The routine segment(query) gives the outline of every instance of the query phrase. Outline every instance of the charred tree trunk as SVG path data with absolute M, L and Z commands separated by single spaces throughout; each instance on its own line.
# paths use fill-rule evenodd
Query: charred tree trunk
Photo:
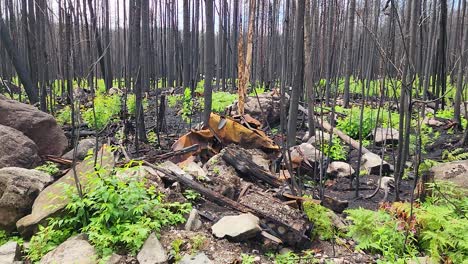
M 214 23 L 213 4 L 213 0 L 205 0 L 205 12 L 206 26 L 206 30 L 205 37 L 206 35 L 205 44 L 205 72 L 204 95 L 204 110 L 202 120 L 205 125 L 208 125 L 212 106 L 212 81 L 214 74 L 215 61 L 214 52 L 215 45 L 214 34 Z

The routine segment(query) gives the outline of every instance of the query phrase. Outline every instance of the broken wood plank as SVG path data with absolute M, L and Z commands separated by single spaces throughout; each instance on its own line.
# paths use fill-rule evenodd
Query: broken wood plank
M 278 178 L 267 171 L 252 161 L 251 155 L 245 150 L 236 146 L 230 146 L 223 149 L 221 153 L 222 157 L 227 163 L 235 168 L 242 176 L 251 181 L 253 176 L 256 180 L 260 180 L 274 187 L 278 187 L 282 185 L 282 182 Z
M 47 155 L 45 156 L 46 160 L 50 161 L 64 165 L 70 166 L 72 164 L 72 160 L 70 160 L 55 156 L 51 155 Z

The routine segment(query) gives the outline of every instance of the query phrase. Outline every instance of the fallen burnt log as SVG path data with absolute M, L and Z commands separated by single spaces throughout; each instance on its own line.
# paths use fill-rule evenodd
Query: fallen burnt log
M 253 181 L 252 177 L 256 180 L 260 180 L 274 187 L 278 187 L 282 185 L 282 182 L 276 177 L 265 170 L 254 162 L 252 160 L 251 154 L 244 149 L 240 148 L 236 146 L 230 146 L 223 149 L 222 153 L 222 157 L 228 164 L 232 166 L 244 177 L 248 180 Z
M 307 221 L 305 220 L 305 216 L 302 212 L 283 203 L 278 199 L 264 193 L 253 190 L 248 190 L 246 194 L 239 198 L 239 203 L 250 208 L 255 208 L 256 214 L 260 213 L 263 215 L 267 215 L 270 217 L 262 219 L 268 227 L 270 232 L 275 236 L 279 237 L 284 241 L 294 246 L 305 246 L 299 244 L 298 241 L 303 241 L 302 237 L 305 233 L 291 232 L 291 230 L 301 230 L 305 231 L 310 228 Z M 287 223 L 287 227 L 286 229 L 283 223 Z M 274 218 L 274 222 L 270 220 Z
M 361 157 L 362 161 L 362 166 L 370 172 L 374 172 L 379 171 L 381 166 L 383 172 L 391 172 L 394 170 L 393 166 L 381 159 L 379 155 L 375 154 L 368 149 L 363 146 L 357 141 L 353 139 L 341 131 L 334 127 L 326 121 L 322 119 L 322 120 L 315 116 L 313 118 L 315 123 L 330 133 L 337 135 L 339 138 L 357 150 L 361 149 L 363 156 Z M 302 112 L 307 116 L 309 111 L 303 106 L 299 105 L 298 110 Z
M 240 203 L 230 199 L 184 176 L 152 164 L 146 161 L 143 161 L 145 165 L 149 166 L 158 171 L 169 180 L 178 182 L 187 188 L 193 189 L 209 200 L 219 205 L 228 207 L 240 212 L 247 213 L 251 213 L 257 216 L 267 223 L 269 227 L 273 225 L 276 231 L 271 235 L 278 235 L 281 240 L 286 244 L 291 246 L 298 247 L 309 244 L 310 240 L 308 234 L 312 227 L 310 223 L 306 221 L 305 217 L 300 211 L 290 208 L 286 205 L 282 205 L 280 201 L 272 197 L 262 198 L 266 203 L 263 208 L 256 208 L 255 203 L 251 204 L 247 202 L 245 196 L 241 199 L 245 203 Z M 265 210 L 274 206 L 281 209 L 281 212 L 289 211 L 286 213 L 282 213 L 282 217 L 279 217 L 273 214 L 272 210 Z M 290 213 L 291 209 L 295 211 L 295 213 Z M 285 217 L 288 213 L 289 217 Z M 275 232 L 279 230 L 282 232 Z

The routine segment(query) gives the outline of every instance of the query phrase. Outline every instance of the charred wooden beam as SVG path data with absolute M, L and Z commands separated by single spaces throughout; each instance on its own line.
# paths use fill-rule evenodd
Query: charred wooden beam
M 282 185 L 282 182 L 273 175 L 252 161 L 251 155 L 244 149 L 233 146 L 234 147 L 226 147 L 222 152 L 222 157 L 227 163 L 235 168 L 242 176 L 248 180 L 252 181 L 252 176 L 256 180 L 260 180 L 274 187 L 278 187 Z

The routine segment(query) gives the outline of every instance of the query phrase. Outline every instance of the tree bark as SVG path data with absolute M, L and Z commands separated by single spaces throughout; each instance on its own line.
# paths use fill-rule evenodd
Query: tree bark
M 288 146 L 292 146 L 295 145 L 296 136 L 297 130 L 297 118 L 299 99 L 303 89 L 304 60 L 304 25 L 305 3 L 303 0 L 297 0 L 296 17 L 295 25 L 294 54 L 294 74 L 293 85 L 289 109 L 288 122 Z
M 32 82 L 29 71 L 26 64 L 23 59 L 18 53 L 15 46 L 17 46 L 13 42 L 8 31 L 7 27 L 4 22 L 3 18 L 0 17 L 0 36 L 3 46 L 6 50 L 9 57 L 14 66 L 20 80 L 23 85 L 28 96 L 29 101 L 33 104 L 37 103 L 39 101 L 38 94 L 38 89 L 36 85 Z
M 356 4 L 356 0 L 350 0 L 349 5 L 348 18 L 349 16 L 348 26 L 346 34 L 346 67 L 345 72 L 344 95 L 344 107 L 348 108 L 350 99 L 350 81 L 352 70 L 352 63 L 353 47 L 354 25 Z
M 212 81 L 214 74 L 215 61 L 214 52 L 215 45 L 214 36 L 214 27 L 213 4 L 213 0 L 205 0 L 206 29 L 205 50 L 205 72 L 204 95 L 204 109 L 202 121 L 208 126 L 212 105 Z

